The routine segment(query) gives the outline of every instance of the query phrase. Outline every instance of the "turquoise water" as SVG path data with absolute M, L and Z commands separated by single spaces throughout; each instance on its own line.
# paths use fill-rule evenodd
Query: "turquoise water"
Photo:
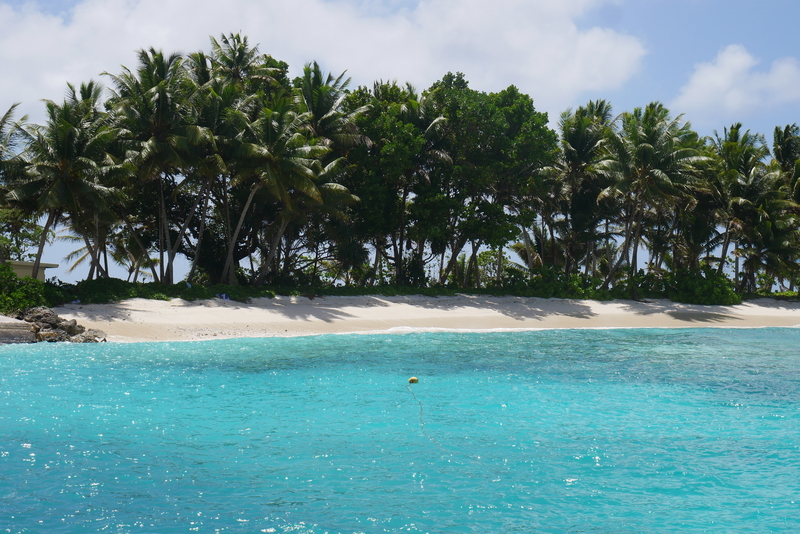
M 800 530 L 800 329 L 561 330 L 505 333 L 443 333 L 331 336 L 176 343 L 0 346 L 0 533 L 145 532 L 319 533 L 392 532 L 644 532 L 791 532 Z M 412 374 L 421 382 L 407 385 Z

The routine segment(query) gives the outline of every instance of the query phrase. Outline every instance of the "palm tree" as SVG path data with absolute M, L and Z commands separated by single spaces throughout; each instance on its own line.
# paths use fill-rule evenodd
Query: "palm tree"
M 797 266 L 794 261 L 798 254 L 798 245 L 800 220 L 797 215 L 799 206 L 787 198 L 779 186 L 780 180 L 780 172 L 772 172 L 758 177 L 755 183 L 749 184 L 752 189 L 751 199 L 739 199 L 737 210 L 746 210 L 747 216 L 738 233 L 738 247 L 735 252 L 738 257 L 742 258 L 743 275 L 739 285 L 740 291 L 753 292 L 757 290 L 756 273 L 761 270 L 773 280 L 797 274 Z
M 158 244 L 160 259 L 160 280 L 168 285 L 172 283 L 173 262 L 178 243 L 173 248 L 165 191 L 174 187 L 176 175 L 189 165 L 193 146 L 210 142 L 206 129 L 197 126 L 193 116 L 192 98 L 198 87 L 190 82 L 181 55 L 174 54 L 167 56 L 152 48 L 139 51 L 139 66 L 135 73 L 124 66 L 121 75 L 104 74 L 111 78 L 115 87 L 114 94 L 110 101 L 119 126 L 123 131 L 128 160 L 136 167 L 139 180 L 143 185 L 157 180 L 158 194 Z
M 270 65 L 271 57 L 265 54 L 259 54 L 258 46 L 250 47 L 247 37 L 232 33 L 227 36 L 223 34 L 218 42 L 214 37 L 211 38 L 212 50 L 211 60 L 214 76 L 238 85 L 241 89 L 246 89 L 248 84 L 259 82 L 273 85 L 277 85 L 276 76 L 280 75 L 282 69 Z
M 786 125 L 783 129 L 776 127 L 774 131 L 773 142 L 773 156 L 780 166 L 783 177 L 783 183 L 788 189 L 788 193 L 794 202 L 800 202 L 800 127 L 796 123 L 791 125 Z
M 23 136 L 22 132 L 27 116 L 23 116 L 19 121 L 14 122 L 13 116 L 20 103 L 14 103 L 0 119 L 0 184 L 5 184 L 9 177 L 10 166 L 15 162 L 20 162 L 17 151 L 19 144 Z
M 742 123 L 735 123 L 729 129 L 725 128 L 721 137 L 715 132 L 711 145 L 717 164 L 711 176 L 719 205 L 718 214 L 723 227 L 723 240 L 718 271 L 722 273 L 726 263 L 726 257 L 730 243 L 737 238 L 749 220 L 754 220 L 753 211 L 763 195 L 773 188 L 773 184 L 766 180 L 767 170 L 765 159 L 769 153 L 764 140 L 760 135 L 752 134 L 749 130 L 742 132 Z
M 4 209 L 6 203 L 5 196 L 8 186 L 13 180 L 25 168 L 25 162 L 17 152 L 22 135 L 23 127 L 27 117 L 23 117 L 17 122 L 13 122 L 13 115 L 19 104 L 15 102 L 0 119 L 0 208 Z M 5 263 L 5 246 L 0 246 L 0 264 Z
M 345 112 L 343 104 L 347 94 L 346 90 L 350 82 L 350 78 L 344 79 L 345 72 L 335 78 L 330 74 L 324 75 L 316 61 L 305 65 L 298 92 L 299 100 L 299 109 L 310 114 L 309 127 L 313 136 L 324 145 L 334 149 L 339 156 L 343 155 L 345 150 L 357 144 L 368 141 L 365 137 L 359 134 L 355 119 L 369 108 L 369 104 Z
M 582 249 L 586 254 L 585 264 L 587 275 L 591 264 L 589 253 L 594 254 L 592 246 L 597 240 L 596 228 L 602 216 L 598 199 L 600 192 L 609 185 L 597 171 L 596 166 L 604 157 L 604 148 L 611 133 L 611 105 L 605 100 L 590 101 L 585 107 L 579 107 L 576 111 L 568 110 L 562 114 L 559 124 L 560 138 L 560 152 L 559 159 L 555 165 L 544 168 L 539 172 L 559 181 L 561 202 L 565 204 L 563 211 L 566 218 L 567 232 L 565 239 L 569 245 L 564 249 L 567 256 L 567 264 L 565 269 L 569 274 L 572 260 L 577 263 L 579 253 Z
M 46 100 L 48 121 L 44 127 L 33 127 L 22 130 L 27 142 L 25 155 L 29 163 L 25 177 L 16 182 L 8 197 L 23 204 L 32 203 L 38 213 L 48 215 L 31 275 L 36 278 L 48 233 L 65 214 L 73 226 L 83 228 L 85 237 L 87 221 L 93 221 L 110 212 L 109 207 L 117 191 L 105 183 L 112 172 L 124 172 L 107 151 L 118 133 L 106 123 L 98 108 L 101 88 L 93 82 L 81 85 L 79 92 L 69 84 L 67 98 L 61 105 Z M 92 254 L 93 263 L 100 269 L 98 246 L 101 240 L 95 224 L 95 247 L 86 241 Z
M 238 149 L 239 162 L 233 185 L 251 181 L 250 191 L 229 244 L 221 279 L 236 283 L 234 268 L 234 248 L 245 217 L 256 194 L 263 189 L 281 205 L 280 219 L 272 224 L 272 243 L 263 264 L 256 284 L 262 282 L 277 250 L 277 245 L 296 210 L 297 196 L 303 196 L 321 204 L 322 200 L 317 184 L 316 162 L 331 150 L 321 145 L 312 145 L 304 135 L 310 117 L 309 113 L 297 113 L 290 98 L 281 95 L 262 108 L 256 120 L 251 122 L 245 114 L 238 113 L 240 127 L 245 133 L 247 141 L 242 143 Z
M 800 157 L 800 127 L 796 123 L 791 125 L 787 125 L 782 129 L 779 127 L 775 127 L 773 137 L 773 155 L 780 165 L 783 172 L 788 175 L 794 174 L 796 165 Z
M 649 209 L 659 214 L 669 209 L 682 194 L 681 185 L 689 181 L 693 173 L 693 166 L 703 160 L 695 148 L 686 142 L 694 137 L 688 123 L 682 123 L 682 116 L 670 119 L 669 112 L 662 104 L 655 102 L 643 109 L 638 107 L 632 112 L 625 112 L 616 119 L 620 128 L 609 138 L 608 157 L 597 165 L 598 172 L 613 180 L 613 184 L 602 192 L 601 196 L 616 197 L 621 201 L 623 208 L 624 242 L 619 256 L 611 268 L 601 288 L 606 289 L 632 248 L 631 268 L 635 270 L 644 220 Z M 636 299 L 635 285 L 632 285 L 633 295 Z

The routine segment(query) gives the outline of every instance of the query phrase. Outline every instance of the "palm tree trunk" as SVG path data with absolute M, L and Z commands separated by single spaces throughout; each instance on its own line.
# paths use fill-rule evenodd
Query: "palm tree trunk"
M 108 249 L 106 241 L 104 237 L 102 245 L 104 264 L 104 278 L 110 278 L 109 270 L 108 253 Z
M 406 204 L 408 193 L 408 187 L 404 185 L 400 210 L 400 217 L 401 215 L 399 234 L 399 245 L 398 249 L 399 253 L 395 258 L 396 264 L 396 271 L 397 283 L 400 285 L 405 285 L 404 276 L 404 267 L 403 260 L 405 244 L 405 231 L 406 209 Z
M 135 260 L 133 265 L 133 269 L 131 274 L 133 275 L 133 283 L 137 283 L 139 275 L 143 256 L 141 256 Z M 129 278 L 130 280 L 130 275 Z
M 725 236 L 719 262 L 718 273 L 722 275 L 726 260 L 727 252 L 730 242 L 730 234 L 732 223 L 730 220 L 726 226 Z
M 50 211 L 48 214 L 48 218 L 44 227 L 37 252 L 32 269 L 31 278 L 37 279 L 39 271 L 41 260 L 49 231 L 51 226 L 55 225 L 59 215 L 56 211 Z
M 242 211 L 235 230 L 230 240 L 227 253 L 226 262 L 219 280 L 224 281 L 228 274 L 228 283 L 231 285 L 236 285 L 235 271 L 233 268 L 233 256 L 236 242 L 247 212 L 257 191 L 260 187 L 260 183 L 256 183 L 251 188 L 251 190 L 245 205 Z
M 372 272 L 368 280 L 365 280 L 364 285 L 371 287 L 374 285 L 375 281 L 378 276 L 378 270 L 380 266 L 381 254 L 381 250 L 377 243 L 377 239 L 374 244 L 375 250 L 375 260 L 374 260 Z M 316 272 L 316 264 L 315 266 L 315 274 Z
M 632 224 L 627 224 L 626 236 L 624 241 L 623 248 L 620 252 L 616 262 L 611 266 L 608 275 L 600 289 L 607 290 L 617 271 L 629 255 L 629 250 L 633 236 L 631 234 L 631 226 L 635 226 L 640 216 L 638 211 L 641 211 L 637 209 L 634 216 L 634 220 Z
M 123 220 L 131 233 L 132 236 L 142 252 L 142 253 L 147 259 L 155 283 L 161 282 L 157 273 L 154 265 L 152 260 L 149 255 L 147 250 L 142 243 L 138 235 L 134 229 L 127 214 L 123 213 L 122 216 Z
M 210 189 L 207 189 L 204 196 L 204 202 L 202 215 L 201 217 L 197 243 L 196 245 L 191 267 L 189 274 L 186 281 L 191 284 L 194 278 L 201 248 L 201 245 L 205 229 L 206 216 L 207 212 L 210 193 Z
M 641 231 L 641 222 L 639 222 L 634 229 L 634 237 L 632 254 L 631 265 L 631 273 L 630 277 L 631 283 L 631 293 L 633 300 L 639 300 L 638 296 L 638 292 L 635 281 L 635 277 L 638 271 L 638 250 L 640 245 Z
M 92 262 L 97 262 L 98 266 L 99 266 L 100 257 L 99 259 L 100 240 L 99 220 L 99 216 L 96 212 L 93 217 L 94 221 L 94 241 L 97 246 L 95 252 L 91 256 Z M 88 248 L 89 239 L 85 239 Z M 97 271 L 99 272 L 99 267 Z
M 502 246 L 499 246 L 497 253 L 497 263 L 496 282 L 498 286 L 502 286 L 503 266 L 503 259 L 504 259 Z
M 531 240 L 529 234 L 525 228 L 521 228 L 523 243 L 525 247 L 526 253 L 526 258 L 529 270 L 529 277 L 533 277 L 534 263 L 534 252 Z
M 289 216 L 281 217 L 281 223 L 273 239 L 267 259 L 261 266 L 260 272 L 255 284 L 257 287 L 261 285 L 266 277 L 266 275 L 269 271 L 271 265 L 275 258 L 280 241 L 289 223 Z
M 91 279 L 96 271 L 96 278 L 108 278 L 107 267 L 104 271 L 100 261 L 100 252 L 98 248 L 93 246 L 88 238 L 84 236 L 83 238 L 87 250 L 90 256 L 91 266 L 90 268 L 89 279 Z
M 162 180 L 159 180 L 160 188 L 160 195 L 162 215 L 164 237 L 167 254 L 169 255 L 169 252 L 172 248 L 167 211 L 166 208 L 166 202 L 164 201 L 163 192 Z M 168 263 L 166 267 L 165 274 L 161 281 L 167 285 L 173 285 L 173 267 L 171 263 Z M 162 264 L 164 260 L 164 252 L 162 249 L 161 258 Z
M 444 273 L 442 275 L 440 281 L 443 285 L 450 274 L 458 263 L 458 257 L 461 252 L 466 244 L 467 238 L 461 235 L 451 248 L 451 256 Z
M 174 260 L 183 238 L 185 232 L 200 204 L 204 202 L 206 195 L 207 185 L 207 181 L 201 189 L 196 201 L 180 228 L 175 243 L 170 250 L 168 256 L 168 264 L 167 271 L 172 274 L 174 267 Z
M 159 272 L 161 281 L 165 282 L 165 276 L 164 268 L 165 270 L 164 253 L 164 215 L 165 209 L 164 211 L 163 185 L 161 177 L 159 177 L 158 182 L 159 191 L 158 238 L 159 260 Z

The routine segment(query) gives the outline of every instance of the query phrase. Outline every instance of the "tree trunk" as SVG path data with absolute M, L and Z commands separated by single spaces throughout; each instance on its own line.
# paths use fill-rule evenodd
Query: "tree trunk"
M 720 257 L 720 261 L 718 269 L 718 273 L 722 275 L 726 260 L 727 252 L 730 242 L 730 232 L 732 224 L 730 220 L 726 226 L 725 237 Z
M 635 277 L 638 271 L 638 249 L 640 244 L 641 230 L 641 222 L 637 222 L 634 231 L 634 236 L 631 266 L 630 284 L 631 288 L 631 295 L 634 300 L 639 300 L 637 286 L 636 288 Z
M 380 264 L 381 254 L 381 250 L 377 243 L 377 239 L 374 244 L 375 250 L 375 258 L 373 266 L 372 273 L 369 278 L 363 285 L 371 287 L 373 286 L 378 275 L 378 271 Z
M 158 177 L 159 201 L 158 214 L 159 224 L 158 237 L 159 245 L 159 268 L 160 278 L 163 283 L 167 283 L 165 276 L 165 264 L 164 260 L 165 244 L 164 230 L 165 224 L 165 204 L 163 192 L 163 177 Z
M 529 234 L 525 228 L 521 228 L 522 233 L 523 243 L 525 247 L 526 253 L 526 259 L 528 264 L 529 272 L 529 278 L 532 278 L 533 274 L 534 266 L 534 256 L 535 252 Z
M 39 271 L 41 260 L 49 231 L 51 226 L 55 225 L 59 217 L 58 213 L 54 211 L 50 211 L 48 214 L 48 218 L 44 227 L 37 252 L 32 269 L 32 278 L 37 279 Z
M 91 259 L 91 265 L 89 279 L 92 279 L 92 273 L 96 271 L 96 279 L 104 278 L 108 278 L 107 266 L 105 270 L 100 261 L 100 252 L 98 247 L 93 247 L 90 240 L 84 236 L 84 242 Z
M 404 276 L 405 276 L 403 260 L 405 243 L 405 231 L 406 209 L 406 204 L 408 193 L 408 187 L 404 185 L 403 190 L 402 199 L 400 209 L 400 215 L 401 217 L 399 233 L 399 254 L 395 256 L 396 266 L 395 264 L 397 283 L 400 285 L 405 285 Z
M 255 284 L 258 287 L 262 285 L 267 273 L 268 272 L 277 252 L 277 249 L 281 239 L 289 223 L 289 216 L 281 217 L 281 223 L 273 239 L 267 259 L 261 266 L 260 272 Z
M 194 256 L 189 274 L 186 281 L 191 284 L 194 278 L 198 261 L 205 229 L 206 216 L 208 209 L 208 205 L 210 193 L 210 189 L 207 189 L 204 197 L 203 211 L 201 217 L 197 242 L 195 248 Z
M 503 266 L 503 259 L 504 259 L 502 246 L 499 246 L 497 253 L 497 263 L 496 282 L 498 286 L 502 286 Z
M 201 190 L 197 197 L 197 201 L 194 203 L 192 208 L 179 229 L 175 243 L 169 251 L 168 258 L 168 265 L 167 270 L 170 274 L 171 278 L 174 268 L 174 260 L 183 238 L 185 232 L 200 204 L 203 203 L 206 196 L 207 182 L 206 182 L 201 189 Z
M 629 250 L 633 236 L 631 234 L 631 226 L 635 226 L 638 218 L 639 218 L 639 210 L 637 209 L 634 213 L 634 222 L 626 225 L 627 229 L 623 247 L 616 262 L 615 262 L 610 266 L 608 274 L 601 288 L 603 290 L 607 290 L 617 271 L 628 256 Z
M 132 236 L 142 252 L 142 255 L 146 257 L 155 283 L 161 282 L 151 259 L 146 248 L 143 245 L 138 235 L 134 229 L 127 214 L 123 213 L 122 218 L 131 233 Z
M 229 279 L 228 282 L 231 285 L 236 285 L 235 269 L 233 267 L 233 256 L 236 242 L 247 212 L 257 191 L 260 187 L 260 183 L 256 183 L 252 187 L 245 205 L 242 211 L 235 230 L 230 240 L 226 260 L 220 279 L 220 281 L 224 283 L 227 274 Z
M 466 237 L 461 236 L 454 244 L 451 250 L 451 256 L 444 273 L 442 275 L 440 281 L 443 285 L 450 274 L 457 264 L 458 260 L 458 256 L 461 252 L 467 241 Z
M 472 279 L 473 273 L 475 274 L 475 287 L 479 287 L 480 279 L 478 272 L 477 253 L 479 247 L 475 246 L 475 242 L 472 242 L 472 248 L 471 255 L 467 263 L 467 267 L 464 278 L 463 287 L 470 287 Z

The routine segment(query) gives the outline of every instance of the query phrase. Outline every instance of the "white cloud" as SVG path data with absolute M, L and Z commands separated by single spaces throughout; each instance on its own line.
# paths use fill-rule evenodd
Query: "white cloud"
M 18 10 L 0 2 L 0 113 L 17 100 L 33 120 L 41 120 L 41 98 L 61 99 L 67 81 L 76 84 L 91 78 L 99 79 L 102 71 L 119 72 L 121 64 L 136 67 L 135 50 L 152 46 L 167 52 L 209 50 L 208 36 L 240 31 L 263 51 L 288 62 L 296 75 L 306 62 L 316 60 L 326 69 L 337 73 L 347 70 L 357 84 L 370 85 L 376 79 L 408 81 L 423 89 L 449 71 L 462 71 L 475 89 L 497 91 L 513 83 L 536 99 L 537 107 L 556 115 L 584 92 L 614 89 L 625 83 L 637 70 L 646 51 L 637 39 L 602 28 L 579 29 L 573 21 L 588 10 L 616 0 L 427 0 L 419 2 L 414 0 L 230 0 L 224 5 L 208 0 L 82 0 L 65 18 L 44 13 L 29 3 Z
M 752 56 L 742 45 L 729 45 L 721 51 L 713 62 L 698 64 L 688 82 L 681 90 L 679 95 L 671 105 L 671 109 L 691 117 L 693 123 L 718 125 L 734 121 L 740 121 L 756 114 L 772 111 L 789 106 L 796 110 L 800 105 L 800 61 L 791 57 L 774 60 L 768 71 L 756 70 L 760 60 Z

